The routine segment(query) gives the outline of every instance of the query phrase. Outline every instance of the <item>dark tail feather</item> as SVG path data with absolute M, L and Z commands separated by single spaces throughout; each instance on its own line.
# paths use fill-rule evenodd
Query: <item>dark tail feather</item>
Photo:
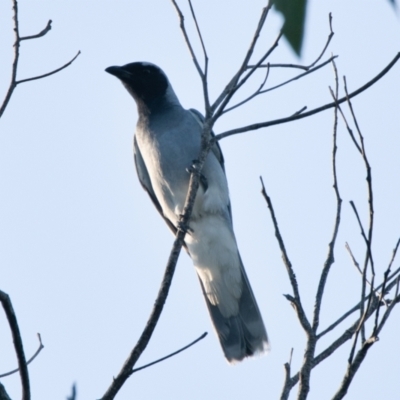
M 243 285 L 242 294 L 239 303 L 239 311 L 238 315 L 227 318 L 222 315 L 218 307 L 211 304 L 206 295 L 204 295 L 210 315 L 225 356 L 229 363 L 234 363 L 240 361 L 247 357 L 264 353 L 269 350 L 269 345 L 267 333 L 257 304 L 242 263 L 241 269 L 243 280 Z M 204 288 L 200 279 L 201 286 L 204 294 Z

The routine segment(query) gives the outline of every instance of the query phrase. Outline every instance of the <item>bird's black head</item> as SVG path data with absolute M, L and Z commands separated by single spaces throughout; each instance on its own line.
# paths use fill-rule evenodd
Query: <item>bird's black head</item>
M 106 69 L 105 71 L 119 78 L 127 89 L 135 99 L 139 107 L 144 106 L 148 108 L 151 108 L 161 101 L 164 97 L 167 91 L 169 84 L 167 77 L 159 67 L 153 64 L 145 62 L 135 62 L 121 66 L 112 66 Z

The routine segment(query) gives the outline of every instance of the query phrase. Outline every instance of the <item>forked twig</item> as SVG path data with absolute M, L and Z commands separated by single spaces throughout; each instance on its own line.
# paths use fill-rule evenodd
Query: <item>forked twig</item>
M 220 134 L 216 135 L 216 140 L 220 140 L 226 137 L 245 132 L 285 123 L 305 118 L 318 113 L 329 109 L 334 107 L 338 104 L 340 104 L 348 100 L 346 98 L 352 98 L 365 91 L 366 90 L 382 78 L 385 74 L 389 72 L 391 68 L 395 65 L 400 58 L 400 51 L 387 66 L 377 75 L 363 86 L 348 95 L 337 100 L 337 102 L 328 103 L 322 106 L 313 109 L 305 113 L 303 113 L 273 120 L 249 125 L 227 131 Z
M 189 348 L 198 342 L 206 337 L 208 333 L 206 332 L 205 332 L 198 338 L 192 342 L 180 349 L 172 353 L 157 360 L 147 364 L 143 366 L 132 370 L 131 373 L 132 374 L 139 371 L 154 365 L 165 360 L 174 356 Z
M 42 31 L 37 34 L 23 37 L 20 37 L 19 31 L 18 10 L 18 4 L 17 0 L 12 0 L 13 6 L 13 15 L 14 25 L 15 39 L 13 47 L 14 47 L 14 56 L 12 66 L 11 81 L 2 104 L 0 107 L 0 119 L 3 114 L 9 102 L 14 91 L 18 84 L 24 83 L 30 81 L 44 78 L 54 74 L 66 68 L 77 58 L 80 53 L 80 50 L 75 57 L 67 63 L 61 67 L 48 73 L 38 76 L 21 80 L 17 80 L 17 73 L 19 58 L 19 51 L 22 40 L 27 40 L 34 39 L 42 37 L 48 33 L 51 29 L 51 25 L 52 21 L 50 19 L 46 26 Z
M 330 43 L 334 35 L 332 24 L 332 13 L 329 13 L 329 22 L 330 32 L 328 36 L 327 40 L 319 56 L 310 65 L 304 66 L 306 65 L 293 64 L 275 63 L 264 65 L 260 65 L 259 68 L 265 68 L 269 66 L 269 67 L 274 68 L 290 68 L 301 69 L 305 71 L 307 71 L 315 66 L 323 56 L 329 46 Z M 248 68 L 253 68 L 253 65 L 249 65 Z
M 37 334 L 39 342 L 39 346 L 35 353 L 32 356 L 26 363 L 28 365 L 35 359 L 44 347 L 44 346 L 41 339 L 41 335 L 39 333 Z M 0 374 L 0 378 L 2 378 L 13 374 L 20 371 L 18 367 L 17 369 L 15 369 L 6 373 Z
M 303 328 L 308 334 L 312 335 L 312 329 L 302 306 L 296 275 L 295 274 L 292 265 L 288 256 L 284 242 L 282 238 L 275 214 L 275 212 L 271 200 L 266 191 L 263 181 L 262 177 L 260 177 L 262 188 L 261 192 L 268 205 L 273 223 L 277 240 L 282 254 L 282 258 L 285 266 L 288 273 L 290 282 L 294 293 L 294 298 L 288 295 L 284 296 L 289 299 L 293 304 L 298 315 L 300 321 Z

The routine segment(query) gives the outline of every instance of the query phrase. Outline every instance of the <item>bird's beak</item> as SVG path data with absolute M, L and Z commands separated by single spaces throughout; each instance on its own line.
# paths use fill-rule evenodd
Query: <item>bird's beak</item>
M 121 67 L 117 66 L 112 66 L 107 68 L 104 70 L 112 75 L 113 75 L 121 80 L 125 81 L 130 78 L 130 74 Z

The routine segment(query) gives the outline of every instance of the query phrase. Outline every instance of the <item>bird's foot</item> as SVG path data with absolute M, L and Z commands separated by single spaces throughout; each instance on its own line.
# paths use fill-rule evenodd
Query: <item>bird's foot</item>
M 198 167 L 199 161 L 197 160 L 192 160 L 192 165 L 185 170 L 189 173 L 189 174 L 198 172 Z M 199 175 L 200 183 L 201 187 L 202 187 L 204 192 L 206 192 L 208 188 L 208 181 L 206 177 L 201 173 Z
M 183 214 L 181 214 L 179 215 L 179 219 L 177 222 L 177 227 L 178 229 L 187 233 L 190 234 L 195 231 L 186 223 L 183 220 Z

